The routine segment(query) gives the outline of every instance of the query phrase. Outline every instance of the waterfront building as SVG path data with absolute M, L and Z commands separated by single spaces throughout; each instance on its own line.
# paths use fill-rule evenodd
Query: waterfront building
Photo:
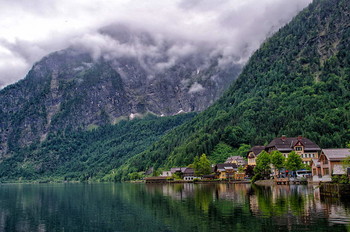
M 251 166 L 256 166 L 256 159 L 257 157 L 261 152 L 265 150 L 265 146 L 256 146 L 252 147 L 248 152 L 247 155 L 248 161 L 248 165 Z
M 288 158 L 288 154 L 294 151 L 301 157 L 304 164 L 311 165 L 312 159 L 318 159 L 321 148 L 315 143 L 309 139 L 305 138 L 301 136 L 295 137 L 291 137 L 281 136 L 283 137 L 276 138 L 271 141 L 266 147 L 265 150 L 269 153 L 276 150 L 281 152 L 285 157 L 286 158 Z
M 322 149 L 321 153 L 318 159 L 313 159 L 312 162 L 312 167 L 313 181 L 316 182 L 322 181 L 323 182 L 331 181 L 331 176 L 334 175 L 345 175 L 346 171 L 342 164 L 342 162 L 345 158 L 350 156 L 350 149 L 348 148 L 343 148 L 339 149 Z

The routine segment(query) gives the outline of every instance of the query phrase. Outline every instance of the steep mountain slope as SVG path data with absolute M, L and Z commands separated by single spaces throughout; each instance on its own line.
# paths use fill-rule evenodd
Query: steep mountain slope
M 194 156 L 204 153 L 210 156 L 217 143 L 222 142 L 237 148 L 241 143 L 247 143 L 253 145 L 265 144 L 274 137 L 282 135 L 293 136 L 302 135 L 318 143 L 322 148 L 333 147 L 343 147 L 350 138 L 350 0 L 315 0 L 312 4 L 272 37 L 265 42 L 257 52 L 253 55 L 237 80 L 224 95 L 215 104 L 192 120 L 177 128 L 165 136 L 148 150 L 130 159 L 122 167 L 110 174 L 108 178 L 116 180 L 123 179 L 128 172 L 144 170 L 150 167 L 169 167 L 177 165 L 187 165 L 192 162 Z
M 222 68 L 218 62 L 220 58 L 215 56 L 209 58 L 200 52 L 185 54 L 181 46 L 173 41 L 162 41 L 161 45 L 156 44 L 155 38 L 151 35 L 144 32 L 135 32 L 119 25 L 105 28 L 101 30 L 102 36 L 111 42 L 112 49 L 98 50 L 88 44 L 83 45 L 77 44 L 65 50 L 51 54 L 35 64 L 25 79 L 0 91 L 0 157 L 5 155 L 19 147 L 23 147 L 37 141 L 44 141 L 49 133 L 53 133 L 65 129 L 89 128 L 109 124 L 115 124 L 121 119 L 144 114 L 149 112 L 157 115 L 174 115 L 180 112 L 194 112 L 204 110 L 218 98 L 241 70 L 240 65 L 233 65 Z M 177 58 L 169 57 L 170 51 L 174 53 L 174 47 L 179 47 Z
M 7 158 L 0 163 L 0 181 L 37 180 L 45 181 L 58 180 L 80 180 L 80 181 L 101 179 L 105 175 L 111 170 L 120 166 L 129 158 L 145 150 L 167 132 L 173 128 L 193 118 L 195 113 L 190 113 L 167 117 L 157 117 L 150 114 L 143 119 L 136 119 L 129 121 L 124 120 L 116 125 L 108 125 L 88 131 L 78 130 L 79 131 L 69 130 L 61 131 L 53 135 L 49 135 L 47 140 L 41 143 L 35 143 L 28 147 L 20 149 L 13 153 Z

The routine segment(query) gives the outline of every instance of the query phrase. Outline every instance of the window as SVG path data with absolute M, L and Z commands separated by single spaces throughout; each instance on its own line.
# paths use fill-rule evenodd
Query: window
M 295 150 L 298 151 L 302 151 L 302 147 L 295 147 Z

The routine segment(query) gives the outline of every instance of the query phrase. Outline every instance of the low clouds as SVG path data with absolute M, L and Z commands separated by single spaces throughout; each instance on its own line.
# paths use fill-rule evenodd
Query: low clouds
M 202 85 L 196 82 L 190 87 L 189 92 L 190 93 L 195 93 L 204 91 L 205 89 Z
M 34 1 L 16 0 L 10 1 L 0 0 L 1 5 L 0 16 L 0 88 L 23 78 L 33 64 L 49 53 L 69 47 L 75 47 L 89 52 L 94 59 L 104 58 L 108 59 L 119 58 L 125 56 L 137 57 L 152 72 L 162 71 L 171 67 L 179 60 L 194 55 L 207 58 L 219 57 L 219 64 L 223 66 L 231 64 L 244 64 L 253 52 L 258 48 L 265 38 L 292 19 L 300 10 L 309 4 L 312 0 L 214 0 L 151 0 L 147 1 L 135 0 L 120 0 L 116 1 L 102 0 L 98 2 L 90 0 L 72 0 Z

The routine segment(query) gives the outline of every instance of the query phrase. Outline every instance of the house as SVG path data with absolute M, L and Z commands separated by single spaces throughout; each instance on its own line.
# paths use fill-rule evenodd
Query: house
M 214 170 L 218 179 L 233 179 L 234 177 L 234 173 L 237 172 L 237 165 L 232 163 L 225 163 L 223 164 L 216 164 L 214 168 Z
M 237 165 L 238 166 L 244 166 L 248 163 L 247 162 L 243 157 L 239 156 L 232 156 L 228 158 L 227 159 L 225 162 L 226 163 L 232 163 Z
M 159 176 L 171 177 L 172 175 L 171 171 L 163 171 L 161 175 Z
M 301 157 L 304 164 L 306 164 L 310 165 L 312 161 L 312 159 L 316 158 L 317 159 L 319 158 L 319 154 L 321 150 L 319 146 L 310 140 L 301 136 L 295 137 L 289 137 L 284 136 L 274 139 L 266 146 L 265 150 L 269 153 L 276 150 L 280 151 L 286 158 L 288 158 L 288 154 L 293 151 L 295 151 Z
M 183 172 L 183 179 L 186 181 L 193 181 L 195 179 L 202 179 L 201 177 L 197 177 L 195 174 L 195 170 L 192 168 L 186 168 Z
M 252 147 L 248 152 L 247 155 L 248 161 L 248 165 L 251 166 L 256 166 L 256 158 L 261 152 L 265 150 L 265 146 L 256 146 Z
M 321 153 L 318 160 L 313 160 L 312 163 L 312 167 L 313 181 L 317 182 L 320 181 L 331 181 L 331 176 L 334 175 L 342 175 L 346 174 L 346 170 L 343 167 L 341 162 L 347 157 L 350 156 L 350 149 L 348 148 L 344 148 L 340 149 L 322 149 Z
M 321 165 L 318 159 L 314 158 L 315 159 L 312 159 L 311 165 L 312 171 L 313 181 L 317 181 L 318 183 L 318 179 L 321 178 L 322 178 L 321 173 Z
M 174 167 L 176 168 L 171 168 L 170 173 L 171 171 L 172 176 L 173 174 L 177 174 L 177 175 L 182 177 L 183 176 L 183 172 L 185 171 L 187 167 Z
M 195 179 L 201 179 L 201 177 L 197 177 L 194 172 L 196 171 L 192 168 L 186 167 L 177 167 L 175 168 L 171 168 L 170 173 L 172 174 L 176 174 L 180 177 L 187 181 L 191 181 Z

